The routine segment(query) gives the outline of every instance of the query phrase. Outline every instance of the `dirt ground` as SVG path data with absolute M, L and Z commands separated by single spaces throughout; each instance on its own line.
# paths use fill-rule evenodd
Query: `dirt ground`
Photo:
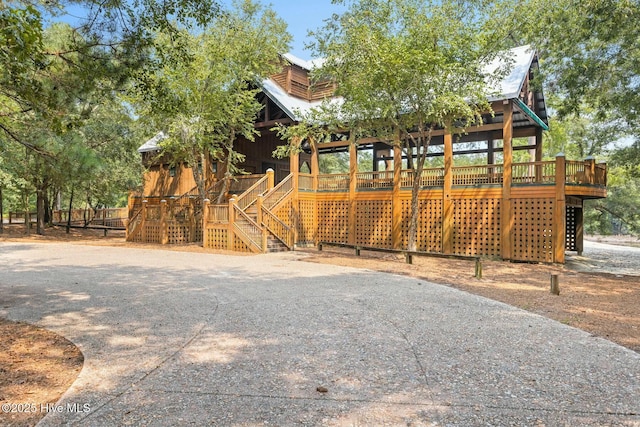
M 352 249 L 325 247 L 322 252 L 312 249 L 302 249 L 298 251 L 305 261 L 343 265 L 411 276 L 419 280 L 443 284 L 515 306 L 553 319 L 615 342 L 640 353 L 640 277 L 636 275 L 584 272 L 572 269 L 570 263 L 565 266 L 506 262 L 483 260 L 483 279 L 474 278 L 475 264 L 470 261 L 423 257 L 415 257 L 412 265 L 406 264 L 402 256 L 363 251 L 358 258 Z M 0 425 L 22 426 L 33 425 L 46 413 L 39 410 L 40 404 L 54 403 L 76 378 L 83 364 L 82 354 L 73 344 L 51 332 L 27 324 L 10 322 L 0 318 L 0 404 L 13 403 L 37 403 L 38 409 L 35 414 L 0 411 Z M 131 247 L 145 247 L 156 246 L 126 243 L 122 231 L 110 231 L 106 237 L 101 230 L 72 229 L 68 235 L 63 228 L 48 228 L 45 236 L 31 235 L 26 237 L 23 225 L 5 226 L 0 241 L 66 241 L 74 243 Z M 551 274 L 559 275 L 560 296 L 549 293 Z M 163 247 L 170 250 L 208 252 L 197 244 L 179 247 Z M 635 246 L 638 241 L 607 238 L 600 241 Z

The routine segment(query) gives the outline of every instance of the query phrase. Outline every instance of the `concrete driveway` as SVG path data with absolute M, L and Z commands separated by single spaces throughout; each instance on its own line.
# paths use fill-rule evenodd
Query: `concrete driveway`
M 219 425 L 224 426 L 287 425 L 501 425 L 640 425 L 640 355 L 610 342 L 537 315 L 450 288 L 395 275 L 303 262 L 296 253 L 255 256 L 234 256 L 111 247 L 0 242 L 0 316 L 31 322 L 62 334 L 76 344 L 85 354 L 85 365 L 78 378 L 59 403 L 41 422 L 41 426 L 68 425 Z

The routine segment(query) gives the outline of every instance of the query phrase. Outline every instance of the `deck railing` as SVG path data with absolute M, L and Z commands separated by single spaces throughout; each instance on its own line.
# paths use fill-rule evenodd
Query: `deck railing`
M 420 186 L 423 187 L 442 186 L 444 182 L 444 168 L 425 168 L 422 172 L 420 179 Z M 401 187 L 413 187 L 413 170 L 402 170 L 401 173 Z
M 474 165 L 470 166 L 452 167 L 453 185 L 471 185 L 494 184 L 501 184 L 503 179 L 503 165 Z
M 223 223 L 225 224 L 229 222 L 229 206 L 226 204 L 222 205 L 209 205 L 209 212 L 208 221 L 214 223 Z
M 298 182 L 298 188 L 301 190 L 313 190 L 313 175 L 300 173 L 299 175 Z
M 318 191 L 340 191 L 349 189 L 350 175 L 348 174 L 326 174 L 318 176 Z
M 452 168 L 452 178 L 454 186 L 490 185 L 502 185 L 504 177 L 504 164 L 490 164 L 486 165 L 457 166 Z M 516 185 L 533 184 L 554 184 L 556 180 L 556 161 L 544 161 L 541 162 L 516 163 L 512 165 L 512 184 Z M 566 168 L 565 183 L 606 186 L 607 169 L 605 164 L 596 164 L 591 160 L 583 161 L 566 161 Z M 393 171 L 382 171 L 378 172 L 357 172 L 356 177 L 356 190 L 388 189 L 393 187 Z M 318 191 L 349 191 L 350 174 L 325 174 L 318 176 Z M 420 187 L 440 187 L 444 185 L 445 168 L 425 168 L 422 173 L 420 179 Z M 413 186 L 413 170 L 401 170 L 400 187 L 407 188 Z
M 360 172 L 356 174 L 357 185 L 355 186 L 359 189 L 370 189 L 393 188 L 393 171 L 375 171 L 373 172 Z
M 545 162 L 516 163 L 512 165 L 512 182 L 515 184 L 551 184 L 555 183 L 556 177 L 555 178 L 556 164 L 554 161 L 548 161 Z
M 255 202 L 258 196 L 263 195 L 270 189 L 269 186 L 268 176 L 264 175 L 261 179 L 255 182 L 240 195 L 236 201 L 238 207 L 244 211 L 249 206 Z

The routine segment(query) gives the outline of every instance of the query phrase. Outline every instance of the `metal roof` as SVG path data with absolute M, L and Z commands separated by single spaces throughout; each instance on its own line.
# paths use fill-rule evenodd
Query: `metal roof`
M 536 54 L 529 44 L 511 49 L 497 59 L 488 64 L 484 70 L 489 74 L 494 73 L 500 66 L 507 66 L 511 68 L 501 80 L 488 89 L 491 94 L 488 98 L 490 102 L 495 101 L 518 98 L 529 71 L 536 58 Z M 322 101 L 315 101 L 311 102 L 290 95 L 272 79 L 267 79 L 262 82 L 262 87 L 266 95 L 275 103 L 294 121 L 300 121 L 306 113 L 314 107 L 320 105 Z M 308 70 L 321 66 L 323 60 L 306 61 L 291 54 L 286 54 L 282 56 L 291 63 Z M 546 110 L 543 97 L 540 105 L 541 94 L 535 94 L 542 117 L 542 121 L 546 122 Z M 340 98 L 334 98 L 335 102 L 340 102 Z
M 160 131 L 153 137 L 147 141 L 142 145 L 138 148 L 138 152 L 141 153 L 154 151 L 158 151 L 162 148 L 157 144 L 168 137 L 163 133 L 165 132 Z

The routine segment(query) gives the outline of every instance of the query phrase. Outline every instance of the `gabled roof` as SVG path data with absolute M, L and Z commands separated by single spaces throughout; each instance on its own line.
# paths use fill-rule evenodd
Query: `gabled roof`
M 161 149 L 158 144 L 163 140 L 168 137 L 161 131 L 138 148 L 138 153 L 142 153 L 154 151 L 158 151 Z
M 536 56 L 535 52 L 529 45 L 512 48 L 503 55 L 486 66 L 485 71 L 492 74 L 501 66 L 508 64 L 510 70 L 501 81 L 488 91 L 493 94 L 487 99 L 491 102 L 495 101 L 518 98 Z M 263 92 L 294 121 L 300 121 L 306 112 L 319 105 L 323 101 L 309 101 L 299 98 L 290 95 L 272 79 L 262 81 Z M 282 56 L 293 64 L 307 70 L 311 70 L 322 65 L 323 60 L 306 61 L 291 54 L 286 54 Z M 339 98 L 335 98 L 336 102 L 340 102 Z
M 489 101 L 494 101 L 518 98 L 533 62 L 535 55 L 535 51 L 528 45 L 512 48 L 505 55 L 495 59 L 485 67 L 484 71 L 488 74 L 494 73 L 500 67 L 504 67 L 507 63 L 510 67 L 510 71 L 494 87 L 490 88 L 490 92 L 495 93 L 489 97 Z

